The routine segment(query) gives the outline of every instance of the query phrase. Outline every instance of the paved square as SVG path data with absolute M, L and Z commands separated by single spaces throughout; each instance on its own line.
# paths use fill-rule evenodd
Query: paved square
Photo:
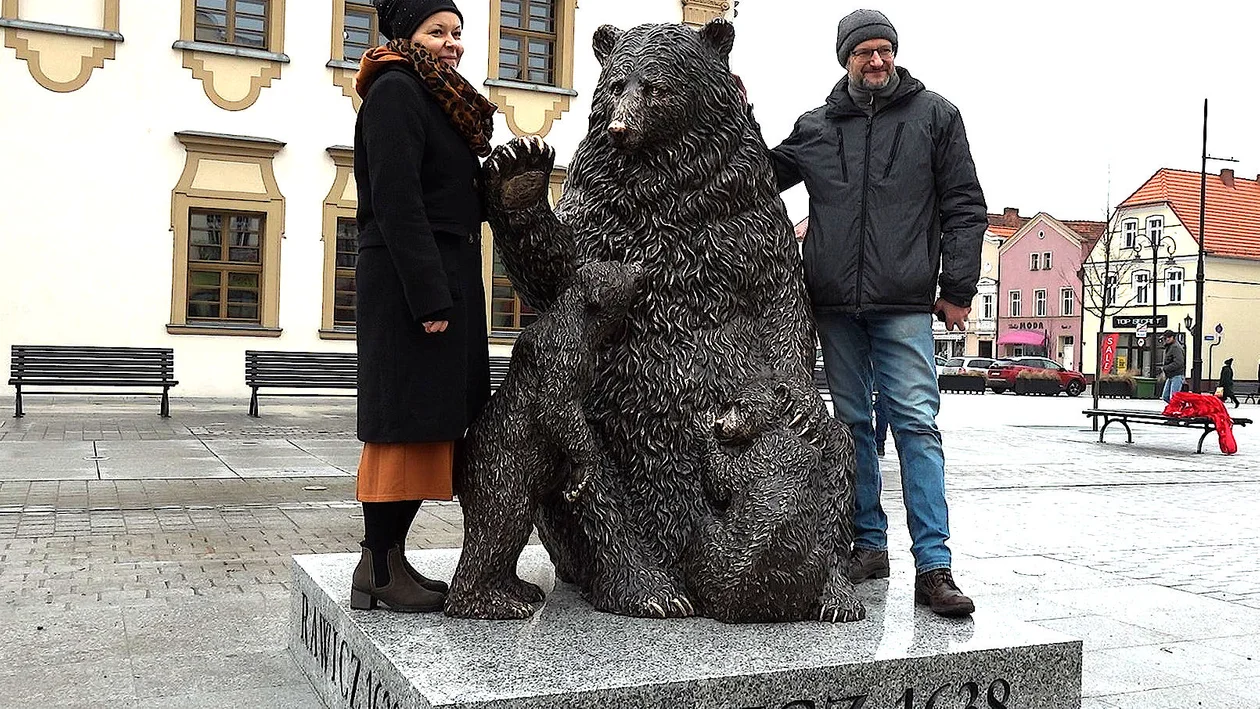
M 284 648 L 291 554 L 355 551 L 362 529 L 353 476 L 358 457 L 353 400 L 307 398 L 264 403 L 262 419 L 248 418 L 242 401 L 173 400 L 171 419 L 160 419 L 148 400 L 52 398 L 40 400 L 24 419 L 0 419 L 0 638 L 0 683 L 5 707 L 320 707 Z M 1240 453 L 1223 457 L 1209 438 L 1202 456 L 1194 453 L 1198 432 L 1134 425 L 1134 444 L 1123 444 L 1123 431 L 1109 430 L 1103 444 L 1080 411 L 1092 404 L 1087 398 L 944 395 L 940 423 L 946 452 L 955 576 L 981 608 L 1002 611 L 1085 640 L 1085 708 L 1240 707 L 1260 705 L 1260 514 L 1260 430 L 1236 429 Z M 913 577 L 894 448 L 882 459 L 894 573 L 885 588 L 904 592 Z M 457 503 L 425 503 L 411 532 L 410 547 L 456 547 L 463 535 Z M 1157 409 L 1158 402 L 1107 402 L 1103 405 Z M 1238 413 L 1255 418 L 1260 406 L 1244 406 Z

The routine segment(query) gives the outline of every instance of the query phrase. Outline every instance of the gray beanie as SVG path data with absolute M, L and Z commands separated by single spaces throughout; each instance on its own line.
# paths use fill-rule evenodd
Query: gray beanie
M 886 39 L 891 42 L 894 53 L 898 50 L 898 43 L 896 30 L 884 14 L 876 10 L 858 9 L 846 16 L 838 22 L 836 48 L 838 60 L 842 66 L 847 67 L 849 58 L 857 45 L 870 39 Z

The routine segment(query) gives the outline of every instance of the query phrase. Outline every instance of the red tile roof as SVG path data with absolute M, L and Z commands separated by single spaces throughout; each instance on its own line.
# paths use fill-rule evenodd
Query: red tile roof
M 1260 259 L 1260 180 L 1251 180 L 1234 177 L 1232 171 L 1225 170 L 1223 175 L 1207 175 L 1207 203 L 1205 252 L 1216 255 L 1254 259 Z M 1168 203 L 1183 225 L 1195 240 L 1199 241 L 1200 193 L 1200 173 L 1162 168 L 1119 206 L 1124 207 L 1162 203 Z

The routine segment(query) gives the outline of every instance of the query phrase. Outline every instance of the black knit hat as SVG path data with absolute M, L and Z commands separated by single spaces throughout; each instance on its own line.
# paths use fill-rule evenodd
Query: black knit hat
M 389 39 L 410 38 L 425 20 L 436 13 L 444 11 L 454 12 L 463 23 L 463 15 L 452 0 L 373 0 L 379 20 L 380 32 Z
M 898 48 L 898 40 L 896 30 L 884 14 L 875 10 L 859 9 L 844 17 L 838 24 L 836 49 L 838 59 L 841 65 L 847 67 L 850 56 L 858 44 L 871 39 L 888 39 L 891 43 L 895 54 Z

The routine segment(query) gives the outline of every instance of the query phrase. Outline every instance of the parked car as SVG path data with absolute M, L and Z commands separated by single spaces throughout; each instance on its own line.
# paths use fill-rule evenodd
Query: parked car
M 1078 396 L 1086 387 L 1086 377 L 1079 372 L 1065 369 L 1055 361 L 1040 357 L 1017 357 L 997 360 L 988 368 L 987 379 L 988 387 L 995 393 L 1000 394 L 1012 388 L 1020 371 L 1029 370 L 1049 370 L 1058 374 L 1061 391 L 1072 397 Z
M 938 370 L 938 375 L 955 375 L 976 372 L 984 374 L 994 362 L 993 358 L 977 357 L 955 357 L 947 360 Z

